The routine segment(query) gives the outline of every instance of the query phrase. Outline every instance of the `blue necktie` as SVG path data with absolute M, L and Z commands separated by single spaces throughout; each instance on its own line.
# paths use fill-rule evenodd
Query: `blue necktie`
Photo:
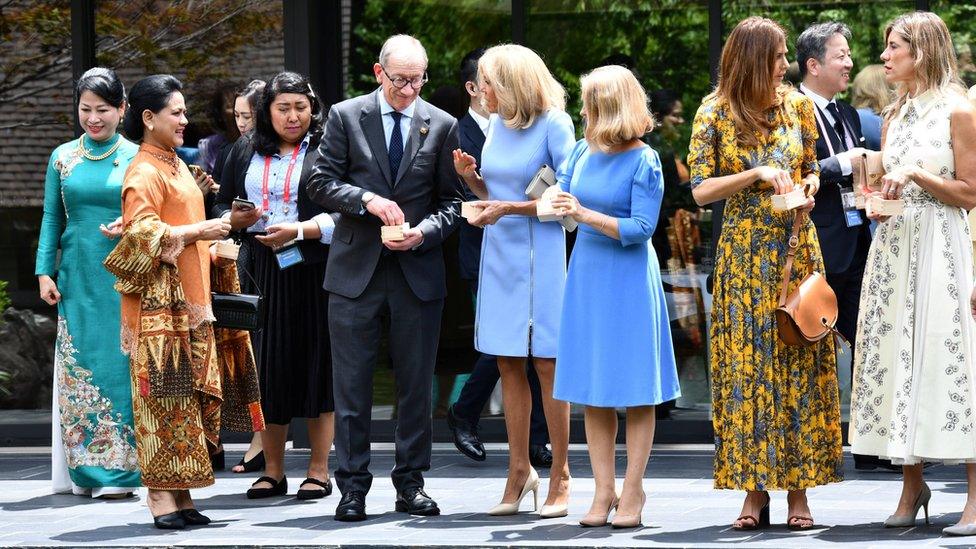
M 833 101 L 826 106 L 827 111 L 831 114 L 835 121 L 833 127 L 836 133 L 837 139 L 837 152 L 847 151 L 847 144 L 845 136 L 845 130 L 838 107 Z
M 397 178 L 398 171 L 403 155 L 403 141 L 400 123 L 402 113 L 393 110 L 390 114 L 393 119 L 394 123 L 388 149 L 388 155 L 391 174 L 391 179 L 395 182 Z

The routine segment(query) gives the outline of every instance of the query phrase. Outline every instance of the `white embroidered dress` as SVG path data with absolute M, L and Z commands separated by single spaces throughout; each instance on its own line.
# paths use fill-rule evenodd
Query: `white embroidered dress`
M 976 462 L 976 431 L 974 425 L 976 366 L 976 325 L 970 313 L 969 297 L 973 288 L 973 252 L 965 210 L 941 202 L 915 183 L 909 183 L 903 192 L 905 211 L 879 224 L 869 254 L 861 293 L 852 395 L 850 436 L 854 453 L 887 457 L 897 464 L 913 464 L 922 461 Z M 948 180 L 956 177 L 950 127 L 952 107 L 965 98 L 949 92 L 930 91 L 908 101 L 890 123 L 882 158 L 887 173 L 907 165 L 919 166 Z

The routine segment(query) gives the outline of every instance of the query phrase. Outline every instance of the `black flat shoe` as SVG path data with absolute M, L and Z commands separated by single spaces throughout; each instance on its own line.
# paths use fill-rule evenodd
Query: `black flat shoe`
M 243 466 L 243 471 L 233 471 L 236 473 L 248 473 L 260 471 L 265 468 L 265 459 L 263 450 L 247 461 L 246 462 L 243 456 L 236 466 Z
M 186 509 L 179 511 L 186 525 L 200 526 L 211 524 L 211 519 L 192 508 L 190 509 Z
M 213 471 L 222 471 L 225 467 L 225 452 L 220 438 L 219 437 L 215 446 L 211 446 L 208 442 L 206 446 L 208 450 L 209 456 Z M 215 450 L 219 447 L 219 452 Z
M 175 511 L 167 514 L 154 517 L 154 526 L 159 529 L 181 530 L 185 528 L 186 524 L 185 520 L 180 511 Z
M 267 482 L 273 485 L 269 488 L 250 488 L 245 495 L 249 499 L 259 499 L 277 496 L 282 496 L 287 494 L 287 479 L 285 475 L 278 481 L 268 476 L 262 476 L 253 483 L 252 485 L 262 482 Z
M 410 488 L 398 494 L 395 504 L 395 510 L 413 515 L 424 516 L 436 516 L 441 514 L 436 502 L 431 498 L 420 488 Z
M 296 499 L 303 500 L 319 499 L 331 495 L 332 491 L 332 485 L 330 479 L 322 481 L 309 477 L 304 480 L 300 485 L 309 484 L 314 484 L 320 486 L 322 489 L 299 489 L 296 495 Z
M 367 519 L 365 504 L 365 493 L 361 491 L 351 491 L 343 495 L 336 509 L 334 518 L 336 521 L 351 522 L 363 521 Z

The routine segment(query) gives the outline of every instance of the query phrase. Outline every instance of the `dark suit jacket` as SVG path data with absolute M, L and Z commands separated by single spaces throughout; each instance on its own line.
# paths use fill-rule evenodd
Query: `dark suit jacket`
M 250 137 L 246 135 L 237 140 L 227 155 L 222 172 L 222 181 L 213 210 L 214 217 L 218 217 L 230 209 L 234 198 L 249 200 L 245 186 L 245 176 L 254 151 Z M 303 163 L 296 195 L 299 220 L 307 220 L 326 211 L 308 197 L 306 190 L 312 169 L 318 158 L 318 136 L 312 136 Z M 305 240 L 298 244 L 307 263 L 318 263 L 326 260 L 329 247 L 316 240 Z M 331 214 L 333 221 L 338 221 L 339 214 Z M 261 197 L 257 197 L 251 202 L 257 202 Z
M 459 245 L 458 258 L 461 278 L 468 280 L 477 280 L 479 272 L 481 243 L 483 238 L 483 229 L 462 221 L 459 231 Z M 460 148 L 465 152 L 473 156 L 480 169 L 481 161 L 481 153 L 486 137 L 475 119 L 468 114 L 459 120 L 459 138 Z M 463 184 L 464 200 L 475 200 L 479 199 Z
M 849 268 L 854 257 L 862 231 L 869 231 L 869 224 L 864 212 L 860 212 L 863 224 L 853 227 L 847 226 L 842 206 L 840 191 L 840 187 L 852 187 L 853 179 L 851 175 L 843 176 L 837 156 L 831 156 L 826 141 L 828 135 L 836 137 L 835 128 L 822 128 L 818 120 L 818 138 L 816 144 L 817 157 L 820 165 L 820 176 L 821 186 L 815 198 L 816 204 L 810 215 L 816 227 L 826 271 L 828 273 L 841 273 Z M 839 111 L 845 122 L 845 128 L 852 132 L 855 146 L 865 147 L 858 114 L 850 105 L 840 100 L 835 100 Z M 820 111 L 821 118 L 825 119 L 825 111 Z
M 373 275 L 384 248 L 380 236 L 381 220 L 367 212 L 362 205 L 362 196 L 368 191 L 397 202 L 411 227 L 419 228 L 425 237 L 418 249 L 393 253 L 410 287 L 418 298 L 425 301 L 440 299 L 446 296 L 445 269 L 441 244 L 460 222 L 460 181 L 454 170 L 452 152 L 458 146 L 457 119 L 418 97 L 398 174 L 391 174 L 378 97 L 380 89 L 372 93 L 347 100 L 331 106 L 324 135 L 319 146 L 319 159 L 314 166 L 308 188 L 310 198 L 327 209 L 341 213 L 332 242 L 324 287 L 327 291 L 352 299 L 362 294 Z

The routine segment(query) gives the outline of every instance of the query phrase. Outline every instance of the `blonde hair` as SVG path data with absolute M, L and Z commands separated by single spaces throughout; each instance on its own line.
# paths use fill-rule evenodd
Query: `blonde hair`
M 587 142 L 605 152 L 611 152 L 616 147 L 640 138 L 653 129 L 653 118 L 649 110 L 646 92 L 630 70 L 618 65 L 610 65 L 597 68 L 581 78 L 581 92 L 583 107 L 586 117 L 586 124 L 584 132 Z
M 497 99 L 497 113 L 507 127 L 521 129 L 529 128 L 539 115 L 551 109 L 564 110 L 566 102 L 566 93 L 563 87 L 557 82 L 540 57 L 532 50 L 523 46 L 511 44 L 490 47 L 478 61 L 478 74 L 479 82 L 487 82 L 491 87 Z
M 857 109 L 866 108 L 877 114 L 881 113 L 886 106 L 891 103 L 893 96 L 892 90 L 885 78 L 884 66 L 879 64 L 873 64 L 865 67 L 854 78 L 852 86 L 852 105 Z
M 932 90 L 940 90 L 953 91 L 965 95 L 965 91 L 958 76 L 957 59 L 949 31 L 942 19 L 932 12 L 917 11 L 902 15 L 890 23 L 885 30 L 885 41 L 887 45 L 891 33 L 895 33 L 908 43 L 910 53 L 914 60 L 914 76 L 916 83 L 916 95 Z M 889 118 L 898 112 L 908 99 L 907 85 L 899 83 L 896 89 L 896 99 L 884 111 L 885 118 Z

